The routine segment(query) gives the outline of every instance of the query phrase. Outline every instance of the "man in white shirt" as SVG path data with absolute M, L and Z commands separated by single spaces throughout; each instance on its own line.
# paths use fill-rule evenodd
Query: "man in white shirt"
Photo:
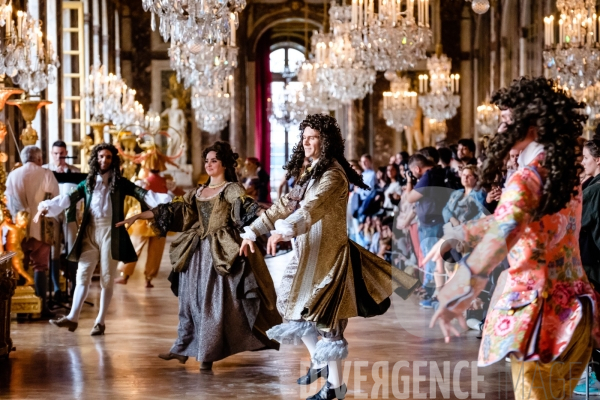
M 53 197 L 59 195 L 59 185 L 51 171 L 42 168 L 42 150 L 35 146 L 25 146 L 21 152 L 20 156 L 23 166 L 13 171 L 8 175 L 5 192 L 8 200 L 8 208 L 13 216 L 20 211 L 26 211 L 33 216 L 37 211 L 38 205 L 47 197 Z M 41 228 L 43 221 L 35 222 L 31 221 L 28 227 L 28 238 L 22 244 L 22 249 L 24 253 L 24 267 L 31 265 L 34 272 L 36 295 L 42 299 L 43 317 L 51 316 L 46 305 L 47 277 L 46 273 L 48 269 L 51 245 L 44 242 Z
M 62 252 L 62 246 L 64 242 L 67 253 L 73 245 L 77 232 L 77 223 L 73 222 L 67 223 L 64 212 L 57 216 L 58 224 L 55 224 L 54 237 L 57 239 L 51 249 L 50 272 L 54 289 L 54 299 L 57 301 L 63 301 L 63 297 L 60 287 L 60 259 Z M 43 165 L 44 168 L 57 173 L 79 173 L 80 169 L 65 162 L 68 155 L 66 143 L 60 140 L 53 143 L 51 152 L 52 162 Z M 59 183 L 59 190 L 61 195 L 68 195 L 72 190 L 76 189 L 77 185 L 73 183 Z M 77 264 L 68 261 L 72 284 L 75 284 L 74 280 Z M 58 240 L 62 229 L 64 240 Z

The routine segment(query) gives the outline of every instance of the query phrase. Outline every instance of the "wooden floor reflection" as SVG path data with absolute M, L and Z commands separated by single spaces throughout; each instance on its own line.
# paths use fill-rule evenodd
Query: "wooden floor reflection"
M 176 336 L 178 301 L 169 290 L 166 254 L 154 289 L 145 289 L 140 267 L 127 285 L 117 287 L 107 320 L 105 337 L 89 337 L 98 306 L 85 306 L 78 330 L 74 334 L 44 322 L 12 323 L 12 336 L 17 349 L 8 360 L 0 361 L 0 398 L 13 399 L 230 399 L 303 399 L 316 392 L 324 382 L 319 381 L 308 388 L 297 386 L 295 379 L 305 372 L 309 359 L 303 347 L 283 346 L 281 350 L 243 353 L 216 363 L 212 373 L 200 374 L 198 361 L 189 360 L 186 365 L 159 359 L 156 354 L 168 351 Z M 433 311 L 420 309 L 416 297 L 405 301 L 395 297 L 392 308 L 386 315 L 370 319 L 351 319 L 347 331 L 349 350 L 346 372 L 349 391 L 347 398 L 475 398 L 475 390 L 487 399 L 512 399 L 508 364 L 502 363 L 472 372 L 470 363 L 476 359 L 480 341 L 473 330 L 447 346 L 426 327 Z M 270 269 L 281 272 L 287 261 L 285 256 L 271 261 Z M 439 368 L 441 385 L 430 386 L 431 368 Z M 99 296 L 98 283 L 94 283 L 89 300 L 98 304 Z M 419 380 L 419 372 L 422 377 L 417 394 L 415 382 Z M 405 360 L 407 366 L 397 371 Z M 384 385 L 376 384 L 380 377 Z

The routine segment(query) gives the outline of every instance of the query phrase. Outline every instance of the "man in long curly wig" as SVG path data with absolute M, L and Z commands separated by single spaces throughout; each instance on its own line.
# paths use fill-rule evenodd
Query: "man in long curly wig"
M 484 185 L 491 186 L 511 150 L 520 151 L 517 170 L 507 181 L 495 213 L 488 217 L 457 226 L 438 243 L 424 260 L 439 260 L 454 239 L 464 242 L 474 250 L 460 262 L 454 276 L 439 293 L 440 307 L 432 319 L 432 326 L 437 320 L 448 343 L 451 334 L 459 335 L 451 320 L 457 319 L 465 326 L 462 314 L 485 286 L 490 272 L 507 256 L 510 267 L 505 273 L 506 285 L 497 287 L 485 322 L 478 365 L 486 366 L 510 357 L 515 399 L 562 399 L 570 397 L 591 356 L 593 341 L 598 332 L 593 310 L 597 310 L 594 292 L 582 267 L 578 243 L 581 220 L 581 193 L 579 181 L 580 166 L 576 160 L 577 139 L 583 132 L 583 106 L 549 80 L 520 78 L 493 96 L 493 101 L 501 110 L 501 124 L 489 147 L 483 173 Z
M 132 262 L 138 259 L 125 227 L 115 227 L 116 223 L 124 219 L 124 202 L 126 196 L 132 196 L 141 203 L 142 207 L 153 206 L 170 201 L 170 195 L 158 194 L 140 188 L 121 176 L 120 167 L 120 160 L 117 149 L 113 145 L 104 143 L 95 146 L 92 150 L 89 162 L 89 172 L 86 180 L 82 182 L 69 194 L 60 195 L 52 199 L 40 203 L 34 221 L 45 215 L 52 217 L 69 208 L 66 218 L 70 221 L 74 220 L 74 208 L 79 200 L 84 199 L 84 210 L 83 219 L 73 246 L 68 256 L 69 261 L 78 262 L 78 267 L 72 307 L 69 315 L 49 322 L 54 325 L 74 331 L 77 327 L 80 313 L 89 290 L 94 269 L 99 263 L 101 271 L 101 298 L 98 316 L 91 332 L 92 336 L 105 334 L 105 318 L 113 293 L 113 287 L 118 262 Z
M 288 321 L 267 331 L 268 337 L 279 342 L 303 342 L 311 353 L 312 364 L 306 375 L 298 379 L 299 384 L 308 385 L 321 377 L 328 378 L 321 391 L 308 399 L 343 399 L 346 393 L 346 386 L 342 381 L 341 362 L 348 355 L 347 343 L 343 335 L 349 318 L 359 316 L 368 317 L 383 314 L 389 306 L 391 293 L 397 288 L 406 296 L 418 285 L 418 281 L 398 270 L 348 239 L 346 221 L 349 183 L 367 189 L 362 179 L 344 158 L 344 142 L 337 121 L 328 115 L 317 114 L 308 116 L 300 125 L 301 138 L 286 166 L 287 178 L 294 177 L 297 183 L 289 194 L 282 197 L 245 230 L 240 252 L 254 251 L 253 243 L 259 235 L 271 234 L 267 245 L 268 253 L 275 254 L 277 242 L 295 239 L 294 259 L 286 269 L 281 285 L 277 290 L 279 312 Z M 305 157 L 310 159 L 311 165 L 301 174 Z

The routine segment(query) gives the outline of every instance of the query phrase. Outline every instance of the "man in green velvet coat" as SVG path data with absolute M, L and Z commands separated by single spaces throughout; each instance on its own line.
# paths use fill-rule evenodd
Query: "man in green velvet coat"
M 102 143 L 92 149 L 89 165 L 90 171 L 85 181 L 81 182 L 69 195 L 62 195 L 40 203 L 34 221 L 45 215 L 53 217 L 69 207 L 68 219 L 73 221 L 74 210 L 79 200 L 84 200 L 84 211 L 82 223 L 79 228 L 75 243 L 67 259 L 79 263 L 71 312 L 65 317 L 49 321 L 54 325 L 74 331 L 78 325 L 79 315 L 88 293 L 94 268 L 99 264 L 101 272 L 101 297 L 99 313 L 91 333 L 92 336 L 104 334 L 106 313 L 112 297 L 114 281 L 118 262 L 132 262 L 138 260 L 135 251 L 125 227 L 115 227 L 116 223 L 124 219 L 124 202 L 126 196 L 132 196 L 141 203 L 143 208 L 156 205 L 170 201 L 170 196 L 166 194 L 159 194 L 142 189 L 120 175 L 120 160 L 117 149 L 112 144 Z

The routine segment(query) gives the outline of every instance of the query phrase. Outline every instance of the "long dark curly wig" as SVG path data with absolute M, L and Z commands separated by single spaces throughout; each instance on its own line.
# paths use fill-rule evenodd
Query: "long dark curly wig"
M 113 193 L 116 187 L 117 182 L 121 176 L 121 169 L 120 171 L 121 162 L 117 148 L 111 144 L 107 143 L 102 143 L 93 147 L 88 164 L 89 166 L 89 172 L 86 181 L 86 187 L 89 193 L 92 193 L 96 184 L 96 175 L 101 173 L 98 157 L 99 152 L 103 150 L 109 150 L 112 155 L 112 162 L 110 167 L 111 175 L 109 185 L 110 192 Z
M 301 185 L 311 178 L 319 178 L 330 166 L 335 160 L 342 166 L 350 183 L 364 189 L 370 189 L 363 181 L 362 176 L 357 173 L 350 165 L 344 155 L 345 145 L 345 141 L 342 137 L 341 131 L 336 119 L 328 115 L 322 114 L 313 114 L 306 117 L 301 123 L 299 128 L 301 133 L 300 141 L 294 146 L 292 154 L 288 162 L 283 168 L 287 171 L 286 176 L 286 180 L 294 176 Z M 321 139 L 321 155 L 317 164 L 309 173 L 301 176 L 301 172 L 305 157 L 305 153 L 302 141 L 302 134 L 307 126 L 319 132 Z
M 509 87 L 501 89 L 492 96 L 492 102 L 502 109 L 510 109 L 512 113 L 512 121 L 508 123 L 506 131 L 495 135 L 490 141 L 486 152 L 487 158 L 483 164 L 482 185 L 487 189 L 497 183 L 497 175 L 503 168 L 504 162 L 513 146 L 526 137 L 531 127 L 537 128 L 538 142 L 544 146 L 545 155 L 542 165 L 546 175 L 543 185 L 543 191 L 539 206 L 532 216 L 536 220 L 546 215 L 553 214 L 563 209 L 577 192 L 581 167 L 576 160 L 577 138 L 583 134 L 583 126 L 587 118 L 583 113 L 584 105 L 571 97 L 563 90 L 557 87 L 553 81 L 542 77 L 534 78 L 522 78 L 513 81 Z
M 225 180 L 229 182 L 238 182 L 238 177 L 236 173 L 236 168 L 238 165 L 237 161 L 239 157 L 238 153 L 234 153 L 229 143 L 224 141 L 217 141 L 203 150 L 203 157 L 205 160 L 209 152 L 213 151 L 216 153 L 216 157 L 222 164 L 225 169 Z M 205 186 L 210 185 L 210 178 L 204 185 Z

